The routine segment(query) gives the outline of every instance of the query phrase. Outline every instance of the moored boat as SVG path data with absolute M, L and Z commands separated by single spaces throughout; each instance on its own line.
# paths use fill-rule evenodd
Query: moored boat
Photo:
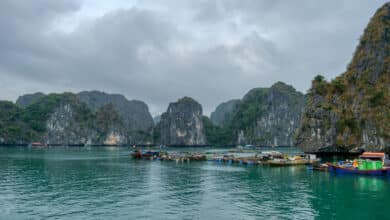
M 341 161 L 336 164 L 332 163 L 326 163 L 330 172 L 342 174 L 351 174 L 368 175 L 381 176 L 390 174 L 390 167 L 388 167 L 388 159 L 384 153 L 376 152 L 366 152 L 359 156 L 359 160 L 355 159 L 353 162 L 349 161 Z
M 328 169 L 331 172 L 342 174 L 351 174 L 370 175 L 382 176 L 388 174 L 390 170 L 389 168 L 385 168 L 368 170 L 359 170 L 358 168 L 352 167 L 346 167 L 338 165 L 333 164 L 331 163 L 327 163 Z

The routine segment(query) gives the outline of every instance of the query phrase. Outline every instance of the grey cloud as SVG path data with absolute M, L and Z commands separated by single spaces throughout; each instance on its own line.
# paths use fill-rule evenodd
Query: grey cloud
M 79 7 L 74 1 L 68 1 L 64 0 L 54 1 L 41 0 L 35 1 L 7 0 L 1 2 L 0 13 L 0 26 L 2 33 L 0 36 L 0 68 L 2 74 L 8 73 L 14 75 L 20 75 L 24 78 L 37 79 L 42 79 L 50 77 L 51 73 L 47 72 L 38 72 L 43 66 L 49 67 L 55 65 L 53 57 L 58 55 L 55 41 L 48 35 L 54 20 L 66 14 L 77 11 Z
M 60 32 L 53 29 L 56 19 L 66 16 L 71 16 L 80 9 L 80 2 L 63 0 L 15 1 L 0 2 L 0 30 L 8 30 L 0 36 L 0 70 L 2 94 L 0 98 L 13 99 L 25 92 L 34 92 L 38 90 L 45 92 L 74 91 L 95 89 L 124 94 L 131 99 L 139 99 L 147 102 L 153 113 L 163 112 L 169 103 L 184 95 L 192 96 L 203 105 L 207 114 L 219 103 L 231 98 L 239 98 L 252 87 L 269 86 L 274 82 L 281 80 L 294 85 L 302 91 L 307 89 L 313 76 L 318 73 L 324 73 L 330 78 L 343 71 L 369 18 L 384 1 L 362 1 L 359 5 L 350 0 L 324 2 L 304 1 L 295 2 L 285 1 L 259 1 L 255 0 L 235 1 L 231 0 L 221 1 L 142 1 L 137 7 L 112 11 L 94 20 L 81 23 L 75 30 L 69 33 Z

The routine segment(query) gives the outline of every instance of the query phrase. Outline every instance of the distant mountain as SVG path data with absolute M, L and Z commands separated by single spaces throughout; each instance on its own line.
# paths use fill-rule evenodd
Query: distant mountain
M 154 124 L 156 125 L 160 122 L 161 118 L 161 115 L 156 115 L 158 116 L 153 117 Z
M 308 95 L 307 106 L 300 127 L 296 144 L 306 151 L 329 151 L 342 150 L 347 151 L 356 148 L 362 148 L 375 151 L 389 151 L 390 147 L 390 3 L 387 3 L 377 11 L 367 26 L 351 61 L 345 73 L 330 82 L 325 81 L 324 77 L 318 75 L 312 82 L 312 86 Z
M 236 108 L 241 102 L 242 101 L 238 99 L 234 99 L 226 102 L 224 102 L 217 106 L 217 107 L 214 112 L 211 113 L 211 115 L 210 119 L 212 123 L 219 126 L 223 125 L 231 118 L 233 113 Z
M 146 105 L 139 101 L 127 101 L 123 96 L 115 95 L 110 95 L 98 92 L 85 92 L 78 94 L 67 93 L 46 95 L 34 99 L 35 96 L 26 96 L 30 105 L 26 105 L 27 102 L 22 102 L 24 107 L 8 102 L 0 102 L 0 143 L 15 144 L 29 143 L 36 141 L 52 144 L 69 145 L 83 145 L 88 144 L 97 145 L 106 144 L 119 145 L 130 144 L 151 143 L 151 134 L 153 123 L 151 116 Z M 21 100 L 27 100 L 22 96 L 19 100 L 19 105 Z
M 19 97 L 18 98 L 16 102 L 17 105 L 24 108 L 30 105 L 36 101 L 40 98 L 44 97 L 45 95 L 44 93 L 38 92 L 37 93 L 29 94 L 24 95 Z

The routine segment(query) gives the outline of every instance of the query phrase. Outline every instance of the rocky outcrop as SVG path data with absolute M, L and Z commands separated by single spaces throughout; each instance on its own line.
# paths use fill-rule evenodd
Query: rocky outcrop
M 42 137 L 42 142 L 49 144 L 73 145 L 84 144 L 88 143 L 91 133 L 92 128 L 89 124 L 88 113 L 82 110 L 82 105 L 79 103 L 74 103 L 68 102 L 59 104 L 49 116 L 46 122 L 46 128 L 43 136 Z
M 130 101 L 122 95 L 116 94 L 108 94 L 103 92 L 97 91 L 84 91 L 77 94 L 76 95 L 79 100 L 87 105 L 88 108 L 94 112 L 96 112 L 103 106 L 108 104 L 112 104 L 114 108 L 120 115 L 126 127 L 131 130 L 150 131 L 154 125 L 152 116 L 149 111 L 148 107 L 144 102 L 136 100 L 132 100 Z M 24 108 L 32 104 L 41 98 L 47 96 L 42 93 L 35 93 L 33 94 L 27 94 L 19 97 L 16 102 L 17 105 Z
M 205 145 L 207 142 L 204 130 L 202 116 L 202 106 L 197 102 L 193 98 L 185 97 L 174 103 L 170 103 L 168 108 L 166 112 L 162 114 L 161 119 L 158 125 L 158 129 L 160 136 L 160 143 L 167 145 L 176 145 L 180 146 L 187 145 Z
M 32 104 L 40 98 L 44 97 L 45 95 L 44 93 L 38 92 L 36 93 L 23 95 L 19 97 L 18 98 L 16 102 L 17 105 L 24 108 Z
M 326 81 L 322 76 L 317 76 L 313 81 L 308 97 L 307 105 L 297 137 L 296 144 L 306 151 L 320 151 L 336 149 L 347 151 L 358 148 L 377 151 L 387 151 L 390 147 L 390 2 L 386 4 L 378 10 L 369 23 L 362 36 L 353 58 L 345 73 L 330 82 Z
M 281 82 L 279 82 L 274 84 L 271 88 L 259 88 L 253 89 L 246 94 L 237 109 L 232 119 L 232 126 L 235 132 L 236 138 L 238 144 L 252 144 L 266 146 L 293 146 L 296 131 L 299 126 L 300 121 L 304 107 L 305 100 L 305 96 L 301 93 L 295 90 L 293 87 Z
M 77 94 L 78 98 L 94 111 L 96 111 L 103 106 L 111 103 L 116 110 L 122 118 L 126 127 L 132 130 L 136 130 L 147 131 L 151 129 L 154 125 L 152 116 L 149 112 L 148 106 L 144 102 L 136 100 L 127 100 L 123 95 L 115 94 L 108 94 L 103 92 L 95 91 L 85 91 Z
M 214 113 L 220 116 L 225 115 L 219 119 L 223 118 L 221 125 L 217 126 L 207 125 L 207 136 L 218 136 L 218 138 L 213 137 L 213 143 L 217 139 L 221 140 L 223 144 L 238 144 L 242 145 L 249 144 L 264 146 L 293 146 L 295 140 L 295 136 L 303 112 L 305 101 L 305 95 L 295 90 L 293 87 L 282 82 L 278 82 L 269 88 L 256 88 L 251 90 L 244 96 L 242 100 L 234 100 L 221 104 Z
M 214 112 L 211 113 L 210 119 L 213 124 L 219 126 L 221 126 L 227 123 L 229 119 L 231 119 L 234 112 L 234 111 L 240 103 L 241 101 L 238 99 L 234 99 L 226 102 L 220 103 L 222 104 L 218 105 Z

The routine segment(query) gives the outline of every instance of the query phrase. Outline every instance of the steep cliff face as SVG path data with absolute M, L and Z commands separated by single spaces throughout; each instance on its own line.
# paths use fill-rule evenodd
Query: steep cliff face
M 234 111 L 241 102 L 242 101 L 238 99 L 234 99 L 226 102 L 222 103 L 219 105 L 217 107 L 214 112 L 211 113 L 210 119 L 212 123 L 218 126 L 221 126 L 227 123 L 232 116 L 234 112 Z
M 306 151 L 315 151 L 341 149 L 347 151 L 357 147 L 372 150 L 388 151 L 390 143 L 390 3 L 387 3 L 377 11 L 367 26 L 356 50 L 354 56 L 345 73 L 328 83 L 321 76 L 317 76 L 313 81 L 312 86 L 308 95 L 308 103 L 302 120 L 297 139 L 296 144 Z
M 61 103 L 50 115 L 46 122 L 46 129 L 43 138 L 43 142 L 50 144 L 73 145 L 117 145 L 130 144 L 130 134 L 123 123 L 119 114 L 111 104 L 103 106 L 95 113 L 86 108 L 85 104 L 76 102 L 68 103 Z
M 149 112 L 148 107 L 144 102 L 136 100 L 127 100 L 123 95 L 115 94 L 109 94 L 102 92 L 96 91 L 92 91 L 88 92 L 87 91 L 76 94 L 82 102 L 86 103 L 88 107 L 94 111 L 96 111 L 103 106 L 111 103 L 118 112 L 122 118 L 125 124 L 128 128 L 132 130 L 136 130 L 147 131 L 151 129 L 154 125 L 152 116 Z
M 278 82 L 270 88 L 261 88 L 253 89 L 245 95 L 242 101 L 231 120 L 231 125 L 236 135 L 237 143 L 242 144 L 252 144 L 270 146 L 293 146 L 295 132 L 299 125 L 305 102 L 305 96 L 301 93 L 297 91 L 292 87 L 281 82 Z
M 44 134 L 42 137 L 42 141 L 49 144 L 61 144 L 65 145 L 80 144 L 86 144 L 91 134 L 90 135 L 92 127 L 91 128 L 90 120 L 92 119 L 92 115 L 85 106 L 76 99 L 72 100 L 74 101 L 67 100 L 59 103 L 54 107 L 53 111 L 49 113 L 48 117 L 46 120 L 46 126 Z
M 163 113 L 158 127 L 160 138 L 160 143 L 167 145 L 204 145 L 207 143 L 204 131 L 202 116 L 202 106 L 197 102 L 191 98 L 185 97 L 174 103 L 170 103 L 167 112 Z

